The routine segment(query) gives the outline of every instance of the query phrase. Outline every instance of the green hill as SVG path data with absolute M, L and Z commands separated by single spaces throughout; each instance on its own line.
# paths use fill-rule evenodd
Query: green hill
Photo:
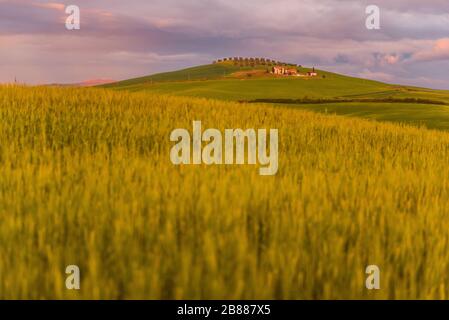
M 342 115 L 363 117 L 378 120 L 400 122 L 422 125 L 430 128 L 449 129 L 449 91 L 435 90 L 414 87 L 394 85 L 375 81 L 351 77 L 319 70 L 317 77 L 276 76 L 268 72 L 272 67 L 262 65 L 239 67 L 230 62 L 222 62 L 214 64 L 199 66 L 172 72 L 162 73 L 123 81 L 103 86 L 114 90 L 143 91 L 180 96 L 187 96 L 246 102 L 256 101 L 269 103 L 292 108 L 300 108 L 320 112 Z M 300 67 L 299 72 L 304 74 L 311 69 Z
M 140 86 L 145 86 L 157 82 L 180 81 L 185 81 L 211 79 L 217 79 L 238 70 L 240 68 L 227 64 L 213 64 L 211 65 L 206 65 L 194 67 L 176 71 L 161 73 L 127 80 L 108 85 L 105 87 L 117 87 Z
M 391 89 L 389 85 L 380 82 L 355 78 L 318 70 L 319 76 L 314 78 L 284 77 L 274 76 L 266 72 L 272 68 L 267 66 L 239 67 L 229 63 L 219 63 L 214 64 L 199 66 L 172 72 L 162 73 L 127 80 L 106 85 L 103 87 L 118 89 L 124 89 L 132 91 L 150 91 L 185 96 L 190 96 L 214 98 L 229 100 L 246 100 L 266 98 L 299 98 L 308 97 L 315 98 L 343 96 L 347 94 L 350 87 L 350 94 L 356 94 L 360 95 L 373 94 Z M 299 72 L 304 73 L 308 72 L 311 68 L 298 68 Z

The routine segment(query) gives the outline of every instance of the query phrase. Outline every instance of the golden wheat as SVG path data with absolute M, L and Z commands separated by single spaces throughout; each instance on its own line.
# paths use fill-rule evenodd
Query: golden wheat
M 437 298 L 449 298 L 449 178 L 449 133 L 311 113 L 297 110 L 196 99 L 90 89 L 33 88 L 0 86 L 0 298 L 109 299 L 125 298 L 250 299 Z M 174 166 L 170 161 L 170 132 L 176 128 L 189 128 L 193 120 L 200 120 L 209 128 L 279 128 L 279 173 L 275 176 L 261 177 L 253 166 Z M 373 292 L 365 288 L 365 266 L 375 264 L 381 268 L 381 290 Z M 65 266 L 77 264 L 81 270 L 81 291 L 70 291 L 65 288 Z

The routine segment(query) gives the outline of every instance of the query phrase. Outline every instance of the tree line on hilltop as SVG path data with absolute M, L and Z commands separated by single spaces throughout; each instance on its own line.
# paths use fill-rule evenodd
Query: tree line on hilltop
M 293 64 L 266 58 L 244 57 L 231 57 L 227 58 L 220 59 L 213 61 L 213 65 L 214 64 L 226 62 L 230 62 L 234 64 L 234 66 L 246 67 L 250 66 L 252 67 L 260 65 L 265 66 L 284 66 L 301 67 L 301 65 Z

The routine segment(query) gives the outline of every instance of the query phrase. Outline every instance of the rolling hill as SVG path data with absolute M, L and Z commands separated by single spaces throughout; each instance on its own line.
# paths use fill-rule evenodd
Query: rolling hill
M 351 77 L 320 70 L 317 77 L 298 77 L 276 76 L 266 72 L 270 68 L 266 66 L 242 67 L 236 66 L 229 62 L 223 62 L 214 64 L 199 66 L 172 72 L 162 73 L 118 82 L 102 86 L 113 90 L 142 91 L 181 96 L 197 97 L 244 102 L 263 102 L 273 104 L 281 107 L 298 108 L 314 111 L 349 116 L 355 116 L 384 121 L 401 122 L 438 129 L 449 129 L 449 91 L 437 90 L 389 84 L 370 80 Z M 300 67 L 298 72 L 305 73 L 311 69 Z

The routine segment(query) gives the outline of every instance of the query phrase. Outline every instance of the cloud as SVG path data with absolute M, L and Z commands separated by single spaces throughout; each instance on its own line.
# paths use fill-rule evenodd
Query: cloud
M 399 56 L 395 54 L 388 54 L 384 56 L 384 59 L 385 63 L 390 64 L 397 64 L 399 61 Z
M 30 5 L 37 7 L 51 9 L 55 10 L 64 11 L 65 9 L 65 5 L 61 3 L 55 3 L 49 2 L 51 3 L 33 3 Z
M 413 60 L 416 61 L 426 61 L 445 60 L 449 60 L 449 38 L 445 38 L 441 39 L 438 39 L 431 50 L 429 50 L 417 52 L 413 55 Z

